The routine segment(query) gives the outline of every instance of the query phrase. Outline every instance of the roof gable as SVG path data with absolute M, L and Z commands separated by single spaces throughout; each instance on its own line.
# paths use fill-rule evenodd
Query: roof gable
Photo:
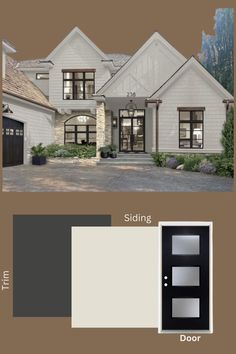
M 222 96 L 222 98 L 233 99 L 234 99 L 232 95 L 213 77 L 197 59 L 193 56 L 192 55 L 185 63 L 159 88 L 149 97 L 150 99 L 159 98 L 164 92 L 170 88 L 172 84 L 186 72 L 189 68 L 193 68 L 204 80 L 206 80 L 209 85 L 218 92 L 218 94 Z
M 150 48 L 154 45 L 159 46 L 159 50 L 161 48 L 162 52 L 167 51 L 162 55 L 165 56 L 168 52 L 168 58 L 165 58 L 170 61 L 169 63 L 171 66 L 171 61 L 174 62 L 174 72 L 176 69 L 176 65 L 178 67 L 186 61 L 186 58 L 181 54 L 156 31 L 138 50 L 117 72 L 112 78 L 105 83 L 103 87 L 98 90 L 97 94 L 103 94 L 107 93 L 109 89 L 111 89 L 120 78 L 123 78 L 124 74 L 132 67 L 133 67 L 138 60 L 147 53 Z M 134 82 L 137 81 L 137 77 L 134 75 L 131 80 Z M 150 58 L 146 59 L 150 61 Z M 156 66 L 154 62 L 154 67 Z M 150 94 L 145 93 L 148 95 Z
M 30 81 L 24 73 L 17 69 L 17 62 L 13 59 L 7 55 L 7 60 L 6 75 L 2 82 L 2 92 L 20 98 L 24 100 L 29 101 L 44 107 L 55 110 L 55 109 L 49 102 L 40 89 Z
M 78 27 L 74 27 L 72 31 L 60 42 L 54 50 L 50 53 L 46 59 L 47 60 L 52 60 L 53 58 L 63 46 L 71 40 L 75 34 L 77 34 L 83 38 L 101 57 L 103 59 L 108 60 L 107 56 L 81 31 Z

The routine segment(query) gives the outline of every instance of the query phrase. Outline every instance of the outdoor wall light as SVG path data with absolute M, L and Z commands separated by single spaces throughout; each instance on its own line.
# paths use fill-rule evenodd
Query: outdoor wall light
M 112 121 L 112 126 L 113 128 L 117 128 L 117 118 L 113 118 Z
M 126 106 L 127 111 L 128 109 L 128 115 L 130 118 L 134 117 L 135 109 L 136 111 L 137 107 L 135 103 L 134 104 L 132 100 L 130 100 L 130 101 Z

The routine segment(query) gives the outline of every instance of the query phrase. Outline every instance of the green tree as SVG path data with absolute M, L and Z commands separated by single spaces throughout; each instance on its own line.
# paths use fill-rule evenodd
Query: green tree
M 224 124 L 222 132 L 222 137 L 221 142 L 223 146 L 224 150 L 224 153 L 225 157 L 229 158 L 233 158 L 234 154 L 234 109 L 232 108 L 228 111 L 227 116 L 227 118 Z
M 232 95 L 233 93 L 233 54 L 234 32 L 234 10 L 231 8 L 220 8 L 216 10 L 215 17 L 215 27 L 214 25 L 215 35 L 207 35 L 204 31 L 202 34 L 202 45 L 201 52 L 199 55 L 199 59 L 202 64 Z

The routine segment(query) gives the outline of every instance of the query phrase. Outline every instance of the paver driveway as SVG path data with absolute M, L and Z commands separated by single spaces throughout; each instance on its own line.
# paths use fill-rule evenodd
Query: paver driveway
M 224 177 L 204 175 L 204 174 L 173 170 L 165 168 L 158 168 L 155 166 L 101 166 L 82 166 L 77 164 L 59 163 L 48 163 L 47 165 L 41 166 L 24 165 L 13 167 L 3 168 L 3 191 L 30 191 L 34 192 L 53 191 L 68 192 L 79 191 L 83 191 L 87 192 L 92 191 L 96 192 L 105 191 L 132 191 L 141 192 L 166 191 L 170 192 L 175 191 L 233 191 L 233 179 Z

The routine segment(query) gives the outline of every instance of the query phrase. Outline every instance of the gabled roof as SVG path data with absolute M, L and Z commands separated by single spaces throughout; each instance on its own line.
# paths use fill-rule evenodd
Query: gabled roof
M 108 58 L 105 53 L 104 53 L 88 38 L 78 27 L 74 27 L 72 31 L 60 42 L 54 50 L 50 53 L 46 59 L 47 60 L 51 60 L 62 47 L 63 46 L 72 38 L 74 34 L 78 34 L 80 36 L 96 51 L 103 59 L 107 60 Z
M 39 105 L 47 108 L 55 110 L 55 109 L 49 102 L 40 89 L 36 86 L 28 79 L 24 73 L 17 69 L 17 62 L 8 56 L 7 55 L 6 72 L 5 78 L 2 79 L 2 92 L 25 100 Z
M 150 38 L 135 52 L 133 56 L 130 57 L 118 71 L 117 71 L 115 75 L 108 80 L 97 92 L 97 94 L 104 94 L 105 91 L 111 84 L 117 80 L 120 76 L 136 59 L 138 57 L 147 49 L 152 42 L 158 40 L 163 44 L 178 58 L 183 62 L 187 59 L 181 54 L 167 41 L 157 32 L 154 32 Z
M 149 98 L 152 99 L 160 96 L 190 67 L 192 67 L 196 69 L 208 83 L 212 85 L 222 96 L 224 98 L 230 99 L 234 99 L 232 95 L 213 77 L 197 59 L 193 56 L 192 56 L 168 79 L 165 83 L 152 94 Z

